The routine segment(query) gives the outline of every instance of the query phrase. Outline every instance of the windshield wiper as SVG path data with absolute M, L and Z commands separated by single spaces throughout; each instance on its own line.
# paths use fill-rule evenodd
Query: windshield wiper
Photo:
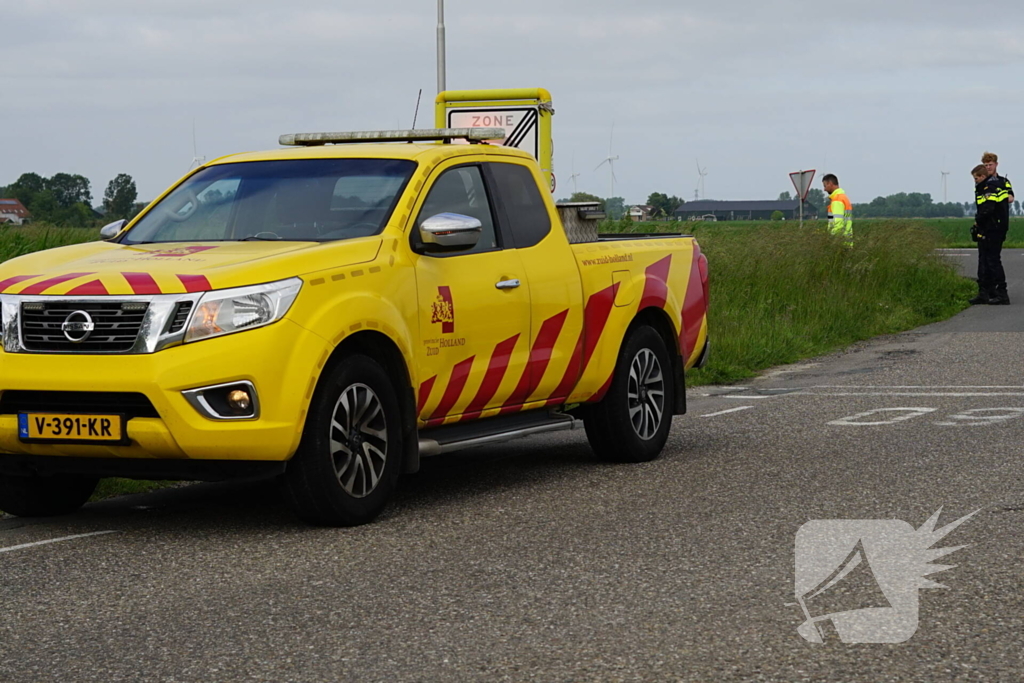
M 252 235 L 242 238 L 237 241 L 281 241 L 281 237 L 262 237 L 258 235 Z

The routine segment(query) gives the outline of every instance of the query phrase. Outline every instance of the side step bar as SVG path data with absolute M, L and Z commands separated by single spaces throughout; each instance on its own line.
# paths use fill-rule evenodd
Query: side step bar
M 504 417 L 498 417 L 459 424 L 449 425 L 421 431 L 419 439 L 419 451 L 421 457 L 433 456 L 479 446 L 507 441 L 536 434 L 577 429 L 582 427 L 582 421 L 564 413 L 552 413 L 544 411 L 533 411 Z

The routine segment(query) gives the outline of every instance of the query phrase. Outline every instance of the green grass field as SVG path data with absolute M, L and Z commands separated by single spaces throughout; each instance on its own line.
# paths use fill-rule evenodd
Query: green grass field
M 950 317 L 966 307 L 976 288 L 972 282 L 958 276 L 951 265 L 935 252 L 937 247 L 955 245 L 972 223 L 968 220 L 865 220 L 856 223 L 854 248 L 848 249 L 817 226 L 780 222 L 606 224 L 602 230 L 620 232 L 693 232 L 709 260 L 710 280 L 709 328 L 713 348 L 708 366 L 689 375 L 690 385 L 730 382 L 755 375 L 764 369 L 833 351 L 874 336 L 899 332 Z M 97 231 L 32 227 L 28 228 L 0 228 L 0 261 L 43 248 L 97 239 Z M 166 483 L 107 480 L 97 492 L 97 498 L 152 490 Z M 1024 221 L 1014 221 L 1013 233 L 1024 241 Z
M 938 246 L 946 248 L 976 247 L 970 239 L 970 228 L 974 222 L 973 218 L 937 218 L 935 219 L 855 219 L 855 232 L 862 229 L 871 229 L 896 223 L 907 224 L 934 230 L 940 241 Z M 782 228 L 793 225 L 793 221 L 722 221 L 706 224 L 699 222 L 664 222 L 628 223 L 608 221 L 601 228 L 602 232 L 682 232 L 689 233 L 695 230 L 706 232 L 708 225 L 713 226 L 715 230 L 731 230 L 736 229 L 743 231 L 757 228 L 774 227 Z M 1015 217 L 1010 219 L 1010 227 L 1004 248 L 1024 248 L 1024 217 Z M 807 220 L 804 225 L 809 229 L 823 229 L 825 222 L 821 220 Z
M 935 250 L 946 243 L 943 233 L 927 222 L 908 220 L 858 222 L 852 250 L 820 229 L 791 222 L 777 222 L 608 224 L 606 228 L 640 232 L 669 228 L 694 233 L 709 261 L 710 281 L 709 327 L 713 350 L 707 367 L 689 374 L 690 385 L 730 382 L 749 377 L 766 368 L 829 352 L 874 336 L 899 332 L 950 317 L 967 306 L 967 300 L 976 292 L 974 283 L 961 277 Z
M 32 225 L 28 226 L 0 226 L 0 262 L 26 254 L 55 247 L 92 241 L 99 239 L 99 231 L 94 229 L 74 228 L 61 228 L 49 226 Z

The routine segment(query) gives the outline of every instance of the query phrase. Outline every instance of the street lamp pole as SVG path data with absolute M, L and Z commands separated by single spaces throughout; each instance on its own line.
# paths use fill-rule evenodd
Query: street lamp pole
M 444 0 L 438 0 L 437 52 L 437 71 L 438 93 L 443 92 L 446 88 L 445 40 L 444 9 Z

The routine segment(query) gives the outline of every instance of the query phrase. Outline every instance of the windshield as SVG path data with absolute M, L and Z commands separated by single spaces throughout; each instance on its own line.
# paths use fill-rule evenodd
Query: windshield
M 322 241 L 348 239 L 378 234 L 386 224 L 416 164 L 406 160 L 366 159 L 305 159 L 224 164 L 205 168 L 189 178 L 149 211 L 120 241 L 129 244 L 192 241 L 285 240 L 294 241 Z

